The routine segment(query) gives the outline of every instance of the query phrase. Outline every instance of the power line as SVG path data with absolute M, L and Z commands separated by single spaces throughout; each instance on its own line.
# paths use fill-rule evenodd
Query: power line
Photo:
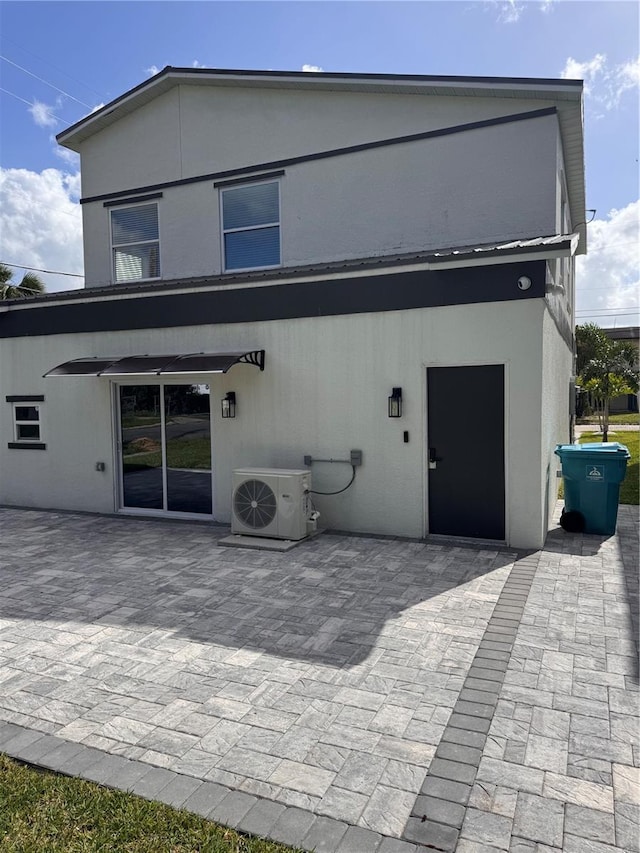
M 610 307 L 603 307 L 595 306 L 593 310 L 617 311 L 620 310 L 639 310 L 640 306 L 636 305 L 628 305 L 630 306 Z M 584 308 L 576 309 L 577 313 L 583 313 L 593 309 Z
M 639 310 L 628 312 L 623 312 L 625 311 L 610 313 L 604 313 L 596 311 L 594 312 L 587 312 L 583 315 L 576 315 L 576 320 L 583 320 L 592 317 L 600 317 L 612 319 L 619 317 L 636 317 L 640 316 L 640 308 Z
M 49 274 L 67 276 L 71 277 L 84 278 L 84 274 L 76 274 L 68 272 L 54 271 L 28 266 L 20 264 L 16 264 L 0 261 L 4 266 Z
M 0 91 L 11 96 L 25 104 L 32 109 L 36 106 L 36 103 L 32 103 L 17 95 L 1 87 L 0 86 Z M 38 102 L 45 109 L 48 116 L 55 122 L 59 122 L 62 120 L 53 113 L 51 107 L 45 104 Z
M 13 97 L 32 108 L 36 105 L 35 104 L 1 87 L 0 86 L 0 91 Z M 44 104 L 43 105 L 49 115 L 57 121 L 62 120 L 53 113 L 48 105 Z
M 578 286 L 577 290 L 581 293 L 589 293 L 596 290 L 612 290 L 614 286 L 610 285 L 608 286 L 586 287 L 582 287 Z M 630 282 L 626 284 L 619 285 L 622 289 L 636 287 L 636 282 Z
M 75 78 L 42 57 L 25 48 L 13 40 L 3 35 L 3 40 L 13 45 L 30 56 L 48 65 L 53 69 L 75 83 L 80 85 L 100 98 L 104 98 L 102 94 L 82 81 Z
M 600 309 L 596 308 L 592 310 L 584 309 L 576 311 L 576 316 L 580 315 L 581 316 L 596 313 L 603 315 L 606 313 L 614 314 L 623 313 L 636 313 L 640 312 L 640 306 L 636 306 L 634 307 L 629 307 L 617 309 Z
M 46 206 L 46 209 L 62 213 L 70 216 L 76 219 L 81 216 L 81 212 L 79 209 L 75 211 L 65 211 L 60 208 L 48 206 Z
M 4 56 L 0 55 L 0 59 L 6 62 L 22 71 L 40 82 L 50 87 L 61 94 L 86 107 L 91 110 L 92 106 L 76 98 L 72 95 L 44 79 L 33 73 Z

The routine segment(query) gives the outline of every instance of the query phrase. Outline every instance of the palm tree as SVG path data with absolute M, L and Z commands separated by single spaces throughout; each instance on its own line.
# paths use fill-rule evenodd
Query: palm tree
M 39 295 L 45 292 L 45 286 L 42 280 L 38 276 L 33 273 L 28 272 L 24 275 L 19 285 L 11 282 L 13 272 L 9 267 L 4 264 L 0 263 L 0 301 L 15 299 L 25 298 Z
M 576 341 L 577 353 L 576 362 L 579 384 L 589 394 L 596 405 L 604 442 L 608 442 L 609 414 L 609 406 L 611 399 L 624 394 L 636 393 L 638 389 L 638 360 L 637 352 L 629 342 L 610 340 L 605 331 L 594 323 L 576 327 Z

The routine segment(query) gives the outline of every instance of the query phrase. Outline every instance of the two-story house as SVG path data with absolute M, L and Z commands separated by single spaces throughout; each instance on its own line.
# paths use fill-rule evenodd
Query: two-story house
M 581 82 L 568 80 L 212 70 L 169 67 L 59 134 L 58 142 L 81 155 L 86 288 L 0 306 L 0 503 L 38 507 L 230 521 L 233 469 L 250 466 L 299 469 L 310 456 L 314 491 L 314 499 L 323 526 L 347 531 L 408 536 L 446 535 L 538 548 L 543 543 L 556 495 L 555 443 L 568 441 L 573 353 L 574 255 L 585 251 L 585 204 Z M 362 450 L 362 464 L 352 470 L 350 452 Z

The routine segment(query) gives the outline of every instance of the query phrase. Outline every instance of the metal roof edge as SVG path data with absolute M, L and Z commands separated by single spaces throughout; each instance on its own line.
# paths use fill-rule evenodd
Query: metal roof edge
M 50 293 L 26 299 L 0 301 L 0 316 L 8 311 L 42 307 L 58 302 L 91 301 L 121 296 L 126 297 L 164 295 L 189 289 L 283 284 L 292 279 L 300 280 L 371 274 L 378 270 L 385 274 L 396 268 L 415 266 L 427 270 L 460 263 L 467 265 L 514 262 L 526 256 L 573 254 L 576 235 L 555 235 L 461 247 L 450 247 L 393 256 L 378 256 L 341 261 L 238 274 L 224 274 L 213 276 L 202 276 L 149 283 L 112 284 Z

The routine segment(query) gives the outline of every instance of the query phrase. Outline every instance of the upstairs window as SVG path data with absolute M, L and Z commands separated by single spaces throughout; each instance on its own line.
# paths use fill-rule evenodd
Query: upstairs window
M 273 267 L 279 266 L 281 262 L 280 237 L 280 217 L 279 184 L 277 180 L 221 190 L 221 212 L 223 236 L 224 271 L 231 271 Z
M 114 282 L 160 278 L 159 234 L 158 219 L 158 206 L 154 203 L 111 210 L 111 226 L 113 269 Z

